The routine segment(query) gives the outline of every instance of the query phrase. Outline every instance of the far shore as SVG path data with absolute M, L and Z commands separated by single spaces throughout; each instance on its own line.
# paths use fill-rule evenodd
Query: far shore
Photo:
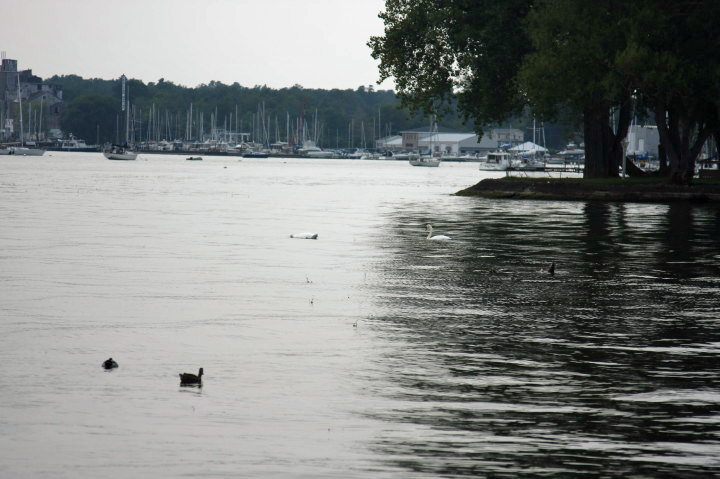
M 720 181 L 697 180 L 690 186 L 669 185 L 665 179 L 586 179 L 572 178 L 559 179 L 555 178 L 529 178 L 507 177 L 497 179 L 485 179 L 473 186 L 457 192 L 457 196 L 473 196 L 489 198 L 503 198 L 549 200 L 641 202 L 672 202 L 679 201 L 720 203 Z

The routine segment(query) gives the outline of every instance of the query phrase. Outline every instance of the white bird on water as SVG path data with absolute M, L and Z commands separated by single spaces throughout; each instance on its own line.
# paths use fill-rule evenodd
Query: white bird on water
M 303 239 L 315 239 L 319 238 L 317 233 L 303 232 L 301 233 L 292 234 L 291 233 L 290 238 Z
M 451 240 L 451 238 L 445 235 L 438 235 L 432 236 L 433 228 L 431 224 L 427 224 L 426 226 L 427 232 L 428 230 L 427 240 L 442 241 L 447 240 Z

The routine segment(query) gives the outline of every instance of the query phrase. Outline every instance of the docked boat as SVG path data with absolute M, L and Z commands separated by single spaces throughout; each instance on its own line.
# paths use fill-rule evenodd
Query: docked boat
M 10 147 L 10 154 L 17 156 L 41 156 L 45 153 L 44 149 L 24 147 L 24 146 L 18 147 Z
M 358 148 L 346 154 L 346 158 L 351 159 L 367 159 L 371 156 L 370 152 L 363 148 Z
M 17 81 L 17 87 L 18 96 L 17 101 L 19 105 L 20 135 L 20 146 L 14 146 L 9 148 L 10 154 L 20 156 L 41 156 L 45 153 L 45 149 L 34 148 L 26 146 L 24 131 L 22 111 L 22 101 L 20 80 L 20 76 L 18 72 Z M 28 142 L 27 145 L 35 146 L 33 142 Z
M 486 157 L 479 162 L 479 169 L 485 171 L 506 171 L 511 165 L 511 156 L 508 152 L 496 152 L 488 153 Z
M 83 140 L 74 138 L 71 134 L 70 139 L 62 140 L 58 148 L 51 148 L 51 150 L 73 152 L 95 152 L 99 151 L 99 147 L 95 145 L 89 145 Z
M 404 161 L 416 159 L 420 156 L 416 153 L 410 152 L 395 152 L 385 158 L 400 161 Z
M 513 169 L 521 170 L 526 171 L 543 171 L 546 166 L 544 159 L 540 159 L 533 157 L 525 157 L 527 158 L 522 158 L 516 161 L 512 164 Z
M 268 155 L 269 156 L 267 152 L 257 151 L 249 151 L 251 152 L 247 152 L 242 155 L 243 158 L 268 158 Z
M 320 150 L 316 150 L 312 151 L 307 151 L 304 155 L 310 158 L 332 158 L 337 155 L 334 151 Z
M 423 167 L 438 167 L 441 162 L 440 160 L 432 157 L 420 156 L 420 157 L 409 160 L 410 165 L 414 166 Z
M 301 148 L 297 149 L 297 154 L 311 158 L 331 158 L 337 155 L 333 151 L 323 150 L 317 146 L 312 140 L 306 140 Z

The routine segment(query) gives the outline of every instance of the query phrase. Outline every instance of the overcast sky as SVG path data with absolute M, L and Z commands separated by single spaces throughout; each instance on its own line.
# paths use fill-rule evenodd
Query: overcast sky
M 192 87 L 215 80 L 228 84 L 236 82 L 244 86 L 266 85 L 273 88 L 292 87 L 295 83 L 307 88 L 356 88 L 361 85 L 375 85 L 376 89 L 393 89 L 393 84 L 388 81 L 377 87 L 377 62 L 373 60 L 366 44 L 370 36 L 382 34 L 383 26 L 377 15 L 384 7 L 384 0 L 83 0 L 0 0 L 0 49 L 8 58 L 18 60 L 19 69 L 32 69 L 34 74 L 46 79 L 52 75 L 76 74 L 86 78 L 114 79 L 123 74 L 147 83 L 162 78 L 184 86 Z

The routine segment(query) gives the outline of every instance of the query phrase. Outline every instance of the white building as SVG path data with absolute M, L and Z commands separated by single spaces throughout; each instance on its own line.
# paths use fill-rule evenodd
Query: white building
M 490 138 L 497 141 L 501 144 L 507 144 L 516 145 L 524 141 L 524 135 L 523 131 L 519 129 L 507 128 L 497 128 L 490 131 Z
M 647 153 L 653 156 L 657 157 L 658 153 L 658 146 L 660 141 L 657 126 L 649 126 L 631 125 L 626 138 L 627 144 L 626 151 L 626 155 L 642 155 Z
M 427 152 L 431 150 L 435 155 L 454 155 L 477 154 L 481 156 L 498 149 L 503 145 L 510 143 L 516 144 L 522 141 L 522 131 L 511 129 L 491 129 L 480 140 L 474 132 L 433 132 L 426 130 L 403 131 L 398 135 L 382 138 L 376 141 L 376 148 L 380 150 L 399 151 L 412 151 Z

